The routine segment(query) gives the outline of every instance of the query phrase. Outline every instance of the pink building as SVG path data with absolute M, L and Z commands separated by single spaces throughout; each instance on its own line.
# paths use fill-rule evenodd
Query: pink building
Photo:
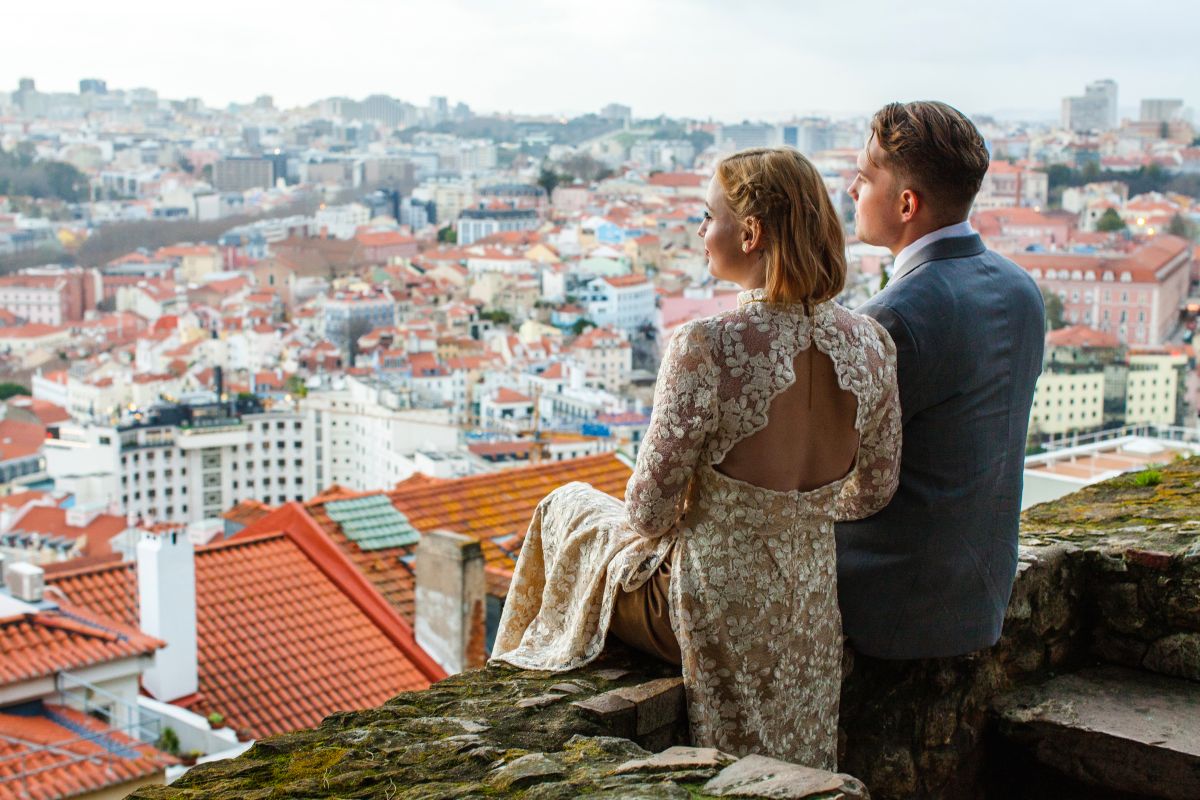
M 1064 248 L 1070 240 L 1075 221 L 1075 215 L 1058 213 L 1051 215 L 1044 214 L 1031 208 L 1010 207 L 975 212 L 971 218 L 971 224 L 991 248 L 1001 253 L 1013 253 L 1023 251 L 1032 244 L 1048 249 Z
M 1057 294 L 1063 302 L 1065 321 L 1071 324 L 1081 323 L 1116 335 L 1124 344 L 1151 346 L 1160 345 L 1176 326 L 1188 295 L 1193 252 L 1191 244 L 1178 237 L 1163 235 L 1150 240 L 1127 255 L 1097 255 L 1016 253 L 1010 256 L 1031 275 L 1043 289 Z

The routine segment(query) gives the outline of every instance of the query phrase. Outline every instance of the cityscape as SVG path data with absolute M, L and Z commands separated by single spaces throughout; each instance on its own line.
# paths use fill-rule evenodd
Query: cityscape
M 454 97 L 335 96 L 288 108 L 267 95 L 221 108 L 99 78 L 80 77 L 77 91 L 44 91 L 32 76 L 0 91 L 0 653 L 0 797 L 103 797 L 173 780 L 196 763 L 237 756 L 263 737 L 316 726 L 331 712 L 367 708 L 484 663 L 531 513 L 549 489 L 579 479 L 620 498 L 646 431 L 662 348 L 681 324 L 735 307 L 738 288 L 710 276 L 697 232 L 713 167 L 723 155 L 749 147 L 793 146 L 815 163 L 846 228 L 849 275 L 839 302 L 853 309 L 887 284 L 893 253 L 855 239 L 850 186 L 872 114 L 725 121 L 671 117 L 614 100 L 578 116 L 478 112 Z M 1040 285 L 1046 304 L 1046 359 L 1034 398 L 1026 465 L 1026 506 L 1200 450 L 1200 379 L 1192 340 L 1200 310 L 1200 126 L 1182 97 L 1122 97 L 1119 79 L 1099 76 L 1062 98 L 1057 121 L 973 115 L 992 159 L 969 221 L 991 249 L 1012 259 Z

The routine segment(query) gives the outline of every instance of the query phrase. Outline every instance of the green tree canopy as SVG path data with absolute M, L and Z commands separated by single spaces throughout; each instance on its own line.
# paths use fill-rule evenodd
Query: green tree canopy
M 1061 299 L 1057 294 L 1042 287 L 1042 293 L 1045 307 L 1046 323 L 1049 330 L 1056 330 L 1065 327 L 1066 323 L 1064 317 L 1064 307 Z
M 6 400 L 14 396 L 19 395 L 29 396 L 31 393 L 29 389 L 20 384 L 8 382 L 0 383 L 0 400 Z
M 1184 218 L 1180 214 L 1176 213 L 1172 217 L 1168 225 L 1167 232 L 1172 235 L 1194 240 L 1197 233 L 1195 224 Z
M 1104 232 L 1115 232 L 1125 230 L 1127 226 L 1118 213 L 1114 208 L 1110 207 L 1104 213 L 1097 222 L 1097 231 Z

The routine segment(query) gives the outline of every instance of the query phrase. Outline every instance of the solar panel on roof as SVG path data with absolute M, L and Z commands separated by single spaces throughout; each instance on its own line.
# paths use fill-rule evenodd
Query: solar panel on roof
M 406 516 L 394 507 L 386 495 L 381 494 L 325 503 L 325 509 L 331 519 L 338 523 L 345 535 L 365 551 L 412 545 L 419 542 L 420 534 L 411 524 Z

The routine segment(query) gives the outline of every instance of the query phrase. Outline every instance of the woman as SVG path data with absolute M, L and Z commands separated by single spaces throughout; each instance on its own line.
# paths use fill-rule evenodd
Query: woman
M 792 149 L 757 149 L 736 153 L 721 161 L 708 190 L 705 217 L 699 229 L 712 275 L 742 285 L 737 309 L 683 325 L 674 335 L 660 369 L 654 411 L 623 504 L 581 482 L 558 488 L 538 504 L 516 568 L 493 653 L 495 659 L 529 669 L 570 670 L 596 658 L 610 632 L 633 646 L 682 666 L 694 743 L 740 754 L 755 752 L 815 767 L 834 769 L 842 644 L 836 593 L 834 521 L 868 516 L 884 506 L 895 491 L 899 467 L 900 417 L 893 342 L 881 326 L 832 302 L 845 283 L 844 243 L 841 226 L 817 170 Z

